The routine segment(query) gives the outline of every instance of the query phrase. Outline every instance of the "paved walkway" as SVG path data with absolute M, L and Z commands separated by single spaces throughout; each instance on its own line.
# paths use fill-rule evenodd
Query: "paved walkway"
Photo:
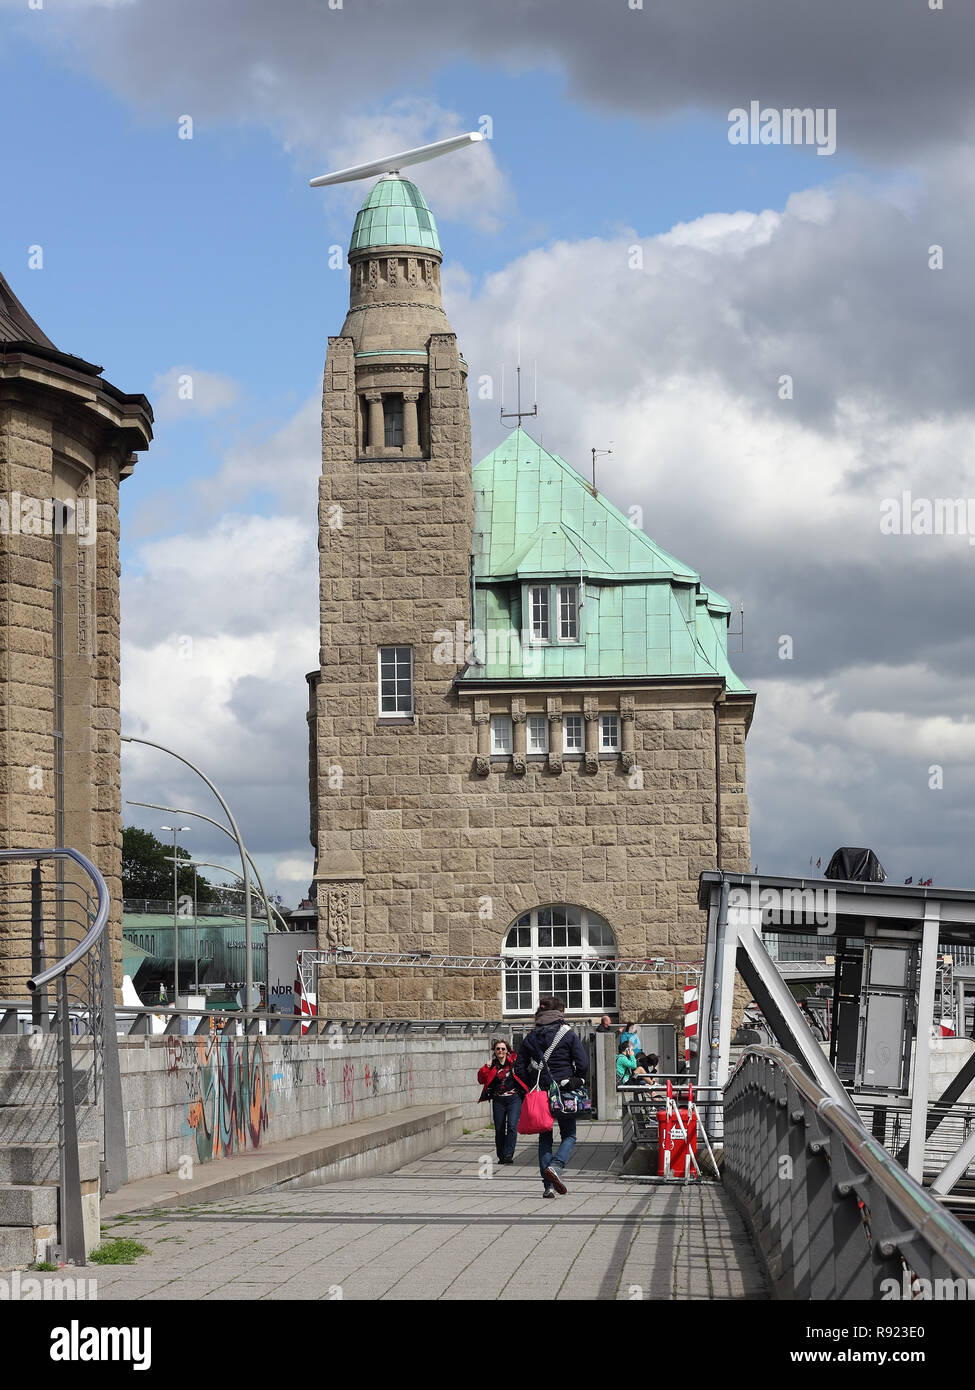
M 738 1211 L 719 1185 L 662 1186 L 616 1180 L 615 1171 L 619 1125 L 580 1125 L 581 1138 L 567 1176 L 568 1196 L 542 1201 L 534 1140 L 521 1140 L 514 1166 L 496 1168 L 492 1132 L 481 1130 L 390 1175 L 304 1187 L 292 1184 L 192 1208 L 116 1218 L 104 1231 L 105 1238 L 123 1235 L 142 1241 L 152 1251 L 131 1266 L 92 1266 L 100 1299 L 498 1299 L 763 1299 L 768 1291 Z

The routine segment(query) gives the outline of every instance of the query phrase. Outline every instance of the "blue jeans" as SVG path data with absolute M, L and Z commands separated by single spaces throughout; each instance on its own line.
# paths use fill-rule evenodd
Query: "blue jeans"
M 539 1133 L 538 1146 L 539 1168 L 544 1180 L 544 1169 L 554 1163 L 562 1171 L 570 1158 L 576 1143 L 576 1114 L 572 1113 L 567 1114 L 559 1113 L 554 1117 L 559 1131 L 561 1142 L 553 1158 L 553 1141 L 554 1129 Z
M 517 1140 L 517 1128 L 523 1101 L 522 1094 L 513 1093 L 507 1096 L 492 1099 L 492 1104 L 498 1160 L 513 1158 Z

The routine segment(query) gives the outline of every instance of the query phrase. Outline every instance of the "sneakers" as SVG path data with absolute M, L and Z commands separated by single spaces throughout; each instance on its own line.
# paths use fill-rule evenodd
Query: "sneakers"
M 549 1187 L 546 1187 L 543 1192 L 543 1198 L 548 1199 L 555 1199 L 555 1193 L 553 1189 Z
M 543 1177 L 544 1181 L 549 1184 L 560 1195 L 567 1195 L 567 1188 L 562 1179 L 560 1171 L 557 1166 L 551 1165 L 544 1170 Z

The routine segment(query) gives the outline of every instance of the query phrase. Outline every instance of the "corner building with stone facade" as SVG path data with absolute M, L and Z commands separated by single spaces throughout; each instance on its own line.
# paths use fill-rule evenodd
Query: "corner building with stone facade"
M 695 961 L 703 952 L 703 918 L 697 903 L 697 875 L 706 868 L 749 869 L 745 744 L 755 700 L 727 663 L 728 605 L 685 565 L 662 550 L 576 472 L 517 428 L 472 471 L 466 365 L 440 303 L 440 248 L 434 220 L 417 187 L 396 175 L 376 183 L 356 219 L 350 250 L 351 304 L 341 334 L 329 340 L 324 382 L 320 536 L 321 668 L 309 674 L 310 790 L 321 947 L 533 957 L 538 969 L 479 975 L 343 965 L 319 978 L 318 1012 L 334 1017 L 527 1018 L 547 991 L 563 994 L 570 1015 L 660 1020 L 678 1017 L 679 1002 L 669 978 L 545 969 L 545 961 L 593 955 Z
M 152 438 L 152 411 L 144 394 L 125 394 L 102 377 L 101 367 L 55 348 L 0 275 L 0 848 L 70 847 L 88 856 L 104 874 L 111 896 L 110 930 L 116 981 L 121 984 L 121 865 L 119 547 L 119 488 Z M 30 968 L 30 930 L 25 908 L 30 864 L 0 866 L 0 995 L 22 998 Z M 61 882 L 75 870 L 44 866 L 45 881 Z M 81 930 L 70 912 L 68 923 L 58 925 L 69 945 Z M 54 936 L 47 941 L 48 964 L 59 958 Z

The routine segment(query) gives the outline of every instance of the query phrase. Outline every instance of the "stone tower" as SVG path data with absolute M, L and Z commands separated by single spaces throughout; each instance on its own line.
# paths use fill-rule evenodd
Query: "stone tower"
M 365 880 L 370 883 L 369 944 L 376 947 L 434 946 L 434 885 L 421 890 L 415 864 L 433 830 L 429 817 L 394 799 L 426 771 L 425 789 L 436 793 L 436 766 L 443 772 L 439 804 L 449 807 L 448 769 L 452 750 L 460 758 L 467 747 L 469 723 L 450 696 L 456 668 L 435 661 L 433 632 L 469 622 L 473 497 L 470 475 L 470 432 L 465 365 L 441 304 L 441 251 L 433 216 L 413 183 L 391 175 L 376 183 L 356 219 L 349 253 L 351 305 L 340 335 L 329 339 L 323 393 L 323 466 L 320 491 L 321 670 L 311 675 L 312 824 L 322 944 L 364 944 Z M 362 982 L 337 982 L 336 1000 L 364 1002 Z M 396 682 L 413 684 L 409 711 L 397 707 Z
M 701 870 L 749 868 L 745 743 L 755 699 L 727 663 L 728 604 L 691 569 L 654 543 L 566 463 L 517 428 L 471 472 L 466 368 L 440 303 L 440 248 L 432 215 L 413 184 L 388 175 L 373 188 L 357 217 L 350 250 L 350 308 L 341 335 L 329 340 L 323 396 L 323 467 L 320 497 L 321 667 L 310 675 L 311 812 L 322 946 L 522 957 L 531 967 L 478 975 L 341 966 L 319 981 L 318 1012 L 332 1017 L 527 1018 L 542 993 L 561 993 L 576 1017 L 609 1012 L 625 1020 L 680 1016 L 676 978 L 601 974 L 581 968 L 591 955 L 694 961 L 701 956 L 704 920 L 696 901 Z

